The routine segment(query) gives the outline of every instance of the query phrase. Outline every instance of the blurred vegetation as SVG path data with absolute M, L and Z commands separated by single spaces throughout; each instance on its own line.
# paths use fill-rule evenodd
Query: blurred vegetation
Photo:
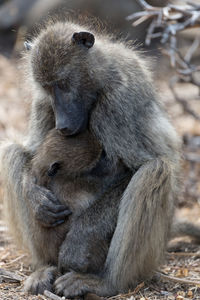
M 123 37 L 127 39 L 132 39 L 140 41 L 144 40 L 146 24 L 145 24 L 139 28 L 133 28 L 130 22 L 127 22 L 125 18 L 132 12 L 138 11 L 141 8 L 137 1 L 129 0 L 50 0 L 0 0 L 0 52 L 8 56 L 12 54 L 12 47 L 15 47 L 19 52 L 22 48 L 22 41 L 28 36 L 29 38 L 36 29 L 38 25 L 50 17 L 57 15 L 59 19 L 72 18 L 79 21 L 88 20 L 88 22 L 94 24 L 95 28 L 99 26 L 100 28 L 105 27 L 106 31 L 113 34 L 117 37 Z M 165 4 L 168 0 L 151 0 L 150 2 L 155 5 Z

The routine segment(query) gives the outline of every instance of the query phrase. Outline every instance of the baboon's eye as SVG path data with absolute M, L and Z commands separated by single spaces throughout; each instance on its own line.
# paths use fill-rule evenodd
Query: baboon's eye
M 47 172 L 48 176 L 51 177 L 55 176 L 58 171 L 60 168 L 60 163 L 59 162 L 55 162 L 51 164 Z

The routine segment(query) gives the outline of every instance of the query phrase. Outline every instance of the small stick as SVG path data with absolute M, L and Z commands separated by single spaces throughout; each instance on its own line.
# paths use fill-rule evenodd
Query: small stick
M 62 298 L 54 294 L 47 290 L 45 290 L 44 293 L 45 296 L 53 300 L 64 300 Z
M 194 257 L 198 258 L 200 257 L 200 253 L 185 252 L 167 252 L 167 254 L 171 256 L 171 255 L 173 256 L 188 257 Z M 199 156 L 199 161 L 197 162 L 200 162 L 200 158 Z
M 24 278 L 21 276 L 12 272 L 5 270 L 1 268 L 0 269 L 0 281 L 7 282 L 15 283 L 16 282 L 21 282 Z
M 157 274 L 159 278 L 166 280 L 173 281 L 179 283 L 185 284 L 194 285 L 200 286 L 200 280 L 194 280 L 194 281 L 192 280 L 179 278 L 163 274 L 164 273 L 156 272 L 156 274 Z
M 24 254 L 14 259 L 7 263 L 5 264 L 7 265 L 11 265 L 16 262 L 20 260 L 26 256 L 28 255 Z
M 187 61 L 189 64 L 191 60 L 194 53 L 198 48 L 200 44 L 200 42 L 199 38 L 196 37 L 193 42 L 191 46 L 186 54 L 184 58 L 186 62 Z
M 108 300 L 112 300 L 124 298 L 127 299 L 125 298 L 129 298 L 134 295 L 140 291 L 140 289 L 144 287 L 144 282 L 141 283 L 135 287 L 137 288 L 133 289 L 135 290 L 126 294 L 122 294 L 108 298 Z
M 10 254 L 10 252 L 8 252 L 2 256 L 1 259 L 2 261 L 6 259 Z

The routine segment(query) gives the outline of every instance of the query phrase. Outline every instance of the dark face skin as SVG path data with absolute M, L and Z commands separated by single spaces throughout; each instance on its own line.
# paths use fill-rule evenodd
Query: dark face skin
M 63 86 L 56 83 L 53 85 L 51 95 L 52 103 L 52 107 L 54 112 L 56 129 L 62 134 L 66 136 L 72 136 L 85 131 L 88 127 L 89 120 L 91 112 L 95 105 L 97 101 L 97 97 L 98 93 L 95 91 L 81 91 L 77 91 L 77 93 L 73 93 L 68 87 Z
M 55 117 L 56 128 L 63 134 L 67 136 L 74 135 L 83 131 L 87 128 L 89 111 L 85 102 L 81 98 L 77 99 L 65 91 L 65 89 L 61 89 L 56 83 L 53 87 L 52 105 Z

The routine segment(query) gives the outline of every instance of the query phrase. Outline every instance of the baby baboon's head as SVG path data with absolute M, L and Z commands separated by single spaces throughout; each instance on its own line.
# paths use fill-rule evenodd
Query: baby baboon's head
M 92 134 L 88 131 L 83 132 L 76 136 L 67 136 L 61 135 L 55 128 L 49 132 L 44 141 L 42 145 L 38 148 L 36 153 L 32 161 L 32 171 L 35 177 L 41 182 L 40 178 L 45 178 L 45 180 L 51 177 L 58 176 L 78 176 L 93 169 L 96 165 L 100 158 L 102 151 L 101 145 L 99 143 Z

